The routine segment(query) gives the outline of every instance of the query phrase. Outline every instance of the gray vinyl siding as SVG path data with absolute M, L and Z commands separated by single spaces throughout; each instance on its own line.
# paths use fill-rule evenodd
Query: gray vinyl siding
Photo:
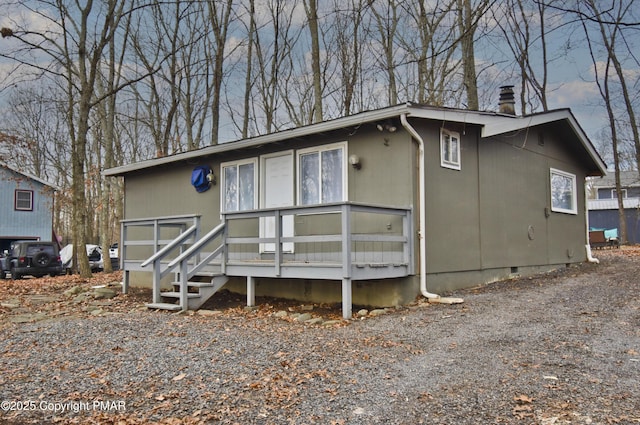
M 125 180 L 125 215 L 126 219 L 193 214 L 200 214 L 202 227 L 205 232 L 220 223 L 220 192 L 221 188 L 220 163 L 255 158 L 275 152 L 293 150 L 294 164 L 298 161 L 297 151 L 311 147 L 346 142 L 346 156 L 359 155 L 362 167 L 358 170 L 347 164 L 347 201 L 384 206 L 413 207 L 416 193 L 414 188 L 416 160 L 415 147 L 407 133 L 401 130 L 393 134 L 378 132 L 372 125 L 362 127 L 357 134 L 345 136 L 343 132 L 318 136 L 294 143 L 287 143 L 280 146 L 269 146 L 263 149 L 234 152 L 214 158 L 203 158 L 197 163 L 181 163 L 158 167 L 128 175 Z M 296 235 L 337 234 L 340 228 L 340 218 L 329 216 L 322 217 L 299 215 L 294 222 Z M 400 217 L 370 216 L 362 214 L 355 219 L 353 225 L 356 232 L 382 232 L 390 234 L 402 234 L 402 221 Z M 197 193 L 190 183 L 191 172 L 194 167 L 203 164 L 210 166 L 217 177 L 217 184 L 204 193 Z M 296 252 L 301 253 L 305 250 L 323 253 L 336 251 L 334 244 L 328 243 L 296 245 Z M 257 222 L 249 222 L 243 236 L 257 232 Z M 297 194 L 297 175 L 294 169 L 294 189 Z M 258 179 L 257 190 L 261 190 L 261 183 Z M 260 179 L 262 173 L 256 170 Z
M 456 170 L 442 167 L 440 159 L 440 128 L 436 125 L 420 129 L 425 141 L 426 169 L 426 224 L 425 235 L 427 242 L 427 273 L 437 273 L 455 271 L 476 270 L 481 268 L 480 246 L 481 234 L 479 226 L 480 222 L 477 149 L 478 130 L 473 128 L 464 129 L 455 125 L 445 125 L 446 130 L 460 132 L 461 150 L 460 154 L 461 170 Z
M 585 261 L 584 180 L 585 174 L 560 136 L 547 135 L 543 145 L 539 144 L 536 129 L 530 129 L 528 134 L 505 135 L 484 139 L 479 138 L 478 128 L 463 129 L 444 125 L 447 129 L 461 132 L 461 171 L 440 167 L 439 129 L 424 129 L 427 153 L 426 177 L 427 271 L 429 275 L 498 269 L 515 270 L 540 266 Z M 550 167 L 576 175 L 578 214 L 552 213 L 550 202 Z M 481 272 L 476 283 L 482 283 Z M 474 280 L 468 274 L 465 279 Z

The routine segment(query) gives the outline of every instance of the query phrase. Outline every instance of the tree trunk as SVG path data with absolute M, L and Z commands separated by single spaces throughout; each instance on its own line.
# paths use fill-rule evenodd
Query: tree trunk
M 311 43 L 311 53 L 313 88 L 314 97 L 313 108 L 313 122 L 323 122 L 323 105 L 321 80 L 322 78 L 320 66 L 320 51 L 318 25 L 317 7 L 316 0 L 305 0 L 305 8 L 310 31 Z
M 474 37 L 477 26 L 477 19 L 472 10 L 471 0 L 458 0 L 460 41 L 462 54 L 463 76 L 463 83 L 465 88 L 467 100 L 467 108 L 470 110 L 479 110 L 479 105 L 477 79 L 475 68 Z M 480 11 L 475 12 L 480 14 Z

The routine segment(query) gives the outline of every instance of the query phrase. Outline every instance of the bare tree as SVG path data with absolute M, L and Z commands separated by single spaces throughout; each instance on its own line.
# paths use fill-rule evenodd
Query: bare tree
M 119 34 L 124 17 L 131 13 L 133 4 L 124 0 L 105 0 L 100 2 L 88 1 L 84 3 L 41 0 L 16 3 L 21 10 L 37 14 L 49 25 L 47 30 L 39 31 L 16 24 L 16 28 L 4 28 L 1 32 L 3 37 L 18 41 L 17 46 L 8 52 L 0 53 L 0 57 L 11 59 L 16 64 L 38 70 L 43 74 L 57 77 L 64 81 L 66 108 L 66 121 L 71 143 L 71 188 L 73 212 L 74 252 L 77 259 L 74 263 L 84 278 L 91 275 L 87 256 L 77 254 L 84 251 L 87 239 L 86 182 L 86 164 L 90 134 L 92 110 L 106 98 L 96 96 L 95 87 L 104 63 L 104 54 L 111 40 Z M 25 49 L 32 54 L 24 55 Z
M 224 2 L 208 1 L 210 32 L 214 37 L 214 43 L 212 75 L 212 93 L 210 106 L 211 108 L 211 139 L 210 144 L 214 145 L 218 143 L 220 114 L 221 90 L 223 82 L 223 78 L 225 53 L 225 47 L 232 9 L 233 0 L 224 0 Z
M 264 116 L 264 131 L 269 134 L 281 127 L 277 118 L 278 105 L 282 103 L 283 94 L 281 89 L 287 78 L 287 74 L 290 70 L 292 62 L 290 58 L 293 47 L 300 36 L 301 28 L 294 28 L 293 23 L 295 12 L 298 5 L 297 1 L 273 0 L 268 2 L 267 11 L 269 20 L 266 26 L 258 29 L 254 37 L 255 53 L 255 59 L 258 67 L 256 73 L 258 77 L 255 84 L 257 91 L 258 100 L 254 103 L 254 107 L 260 109 L 258 113 L 254 112 L 254 116 Z
M 322 78 L 320 64 L 320 48 L 318 24 L 318 9 L 316 0 L 304 0 L 304 5 L 308 23 L 311 42 L 311 53 L 313 88 L 314 97 L 313 106 L 313 121 L 318 122 L 323 121 L 323 106 L 322 83 Z
M 462 58 L 463 80 L 463 84 L 465 88 L 467 108 L 471 110 L 479 110 L 478 88 L 475 55 L 475 38 L 479 22 L 492 5 L 492 0 L 480 0 L 475 3 L 471 0 L 457 0 L 459 18 L 458 22 L 460 35 L 460 46 Z
M 502 35 L 500 42 L 507 45 L 515 62 L 515 71 L 520 81 L 520 101 L 521 111 L 523 115 L 536 110 L 540 108 L 546 112 L 549 108 L 548 100 L 549 88 L 549 66 L 567 53 L 565 47 L 566 43 L 559 47 L 556 54 L 550 51 L 548 40 L 551 33 L 559 31 L 563 23 L 562 16 L 552 7 L 558 0 L 550 0 L 546 3 L 535 0 L 508 0 L 497 4 L 493 9 L 494 19 L 501 31 Z
M 243 109 L 242 132 L 241 131 L 242 138 L 247 138 L 248 136 L 250 112 L 250 105 L 251 93 L 253 86 L 253 75 L 252 70 L 253 56 L 254 38 L 256 34 L 255 5 L 255 0 L 249 0 L 249 22 L 247 48 L 246 61 L 246 68 L 245 85 L 243 101 Z
M 455 74 L 460 66 L 460 60 L 455 57 L 458 40 L 457 28 L 455 21 L 456 0 L 446 0 L 426 3 L 422 1 L 408 1 L 402 4 L 404 15 L 408 17 L 409 21 L 400 37 L 400 42 L 407 54 L 407 61 L 415 66 L 415 73 L 410 74 L 409 87 L 413 87 L 413 92 L 417 94 L 416 101 L 433 105 L 444 106 L 450 98 L 449 93 L 455 90 Z
M 394 55 L 395 49 L 396 34 L 398 25 L 398 3 L 394 0 L 383 1 L 380 7 L 375 0 L 369 0 L 369 5 L 376 22 L 376 27 L 379 37 L 379 41 L 382 53 L 378 60 L 381 68 L 386 74 L 388 83 L 387 92 L 388 100 L 389 104 L 398 104 L 398 91 L 396 81 L 396 64 Z
M 365 0 L 351 0 L 347 2 L 340 0 L 334 0 L 332 7 L 335 18 L 334 25 L 330 33 L 333 39 L 332 44 L 335 48 L 333 52 L 337 65 L 338 84 L 331 89 L 338 95 L 338 115 L 349 115 L 356 111 L 356 104 L 361 104 L 362 100 L 358 101 L 358 89 L 362 89 L 361 79 L 363 75 L 362 63 L 364 50 L 361 46 L 367 42 L 364 36 L 364 17 L 366 5 Z M 328 54 L 333 50 L 328 49 Z

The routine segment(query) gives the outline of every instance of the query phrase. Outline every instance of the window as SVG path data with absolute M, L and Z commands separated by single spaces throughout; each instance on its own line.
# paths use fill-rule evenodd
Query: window
M 257 159 L 251 159 L 242 162 L 226 163 L 221 165 L 222 170 L 221 174 L 222 178 L 221 204 L 223 212 L 229 212 L 256 209 L 256 180 L 257 176 L 256 169 Z
M 611 192 L 611 198 L 613 199 L 617 199 L 617 193 L 616 189 L 612 189 Z M 624 199 L 627 198 L 627 189 L 621 189 L 622 198 Z
M 15 190 L 15 210 L 24 211 L 33 211 L 33 191 L 29 190 Z
M 445 129 L 441 129 L 441 166 L 447 168 L 461 170 L 460 149 L 460 136 L 458 132 L 453 132 Z
M 345 185 L 346 181 L 345 144 L 339 144 L 304 150 L 298 153 L 299 203 L 303 205 L 338 202 L 344 201 L 346 192 Z
M 577 203 L 576 176 L 572 174 L 555 169 L 550 169 L 551 207 L 552 211 L 564 213 L 577 214 Z

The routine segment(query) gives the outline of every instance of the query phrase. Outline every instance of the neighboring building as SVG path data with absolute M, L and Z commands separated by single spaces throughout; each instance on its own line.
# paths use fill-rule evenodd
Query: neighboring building
M 9 249 L 12 242 L 18 240 L 30 240 L 53 241 L 53 223 L 54 187 L 41 179 L 13 169 L 4 163 L 0 163 L 0 253 Z
M 591 229 L 620 229 L 620 220 L 618 198 L 615 181 L 615 173 L 611 172 L 607 176 L 591 179 L 590 184 L 596 199 L 588 199 L 589 225 Z M 640 174 L 636 171 L 621 171 L 620 176 L 621 194 L 626 220 L 627 242 L 631 244 L 640 243 Z
M 344 317 L 350 317 L 352 305 L 391 306 L 412 302 L 421 293 L 427 297 L 513 276 L 532 274 L 587 260 L 587 238 L 585 196 L 585 177 L 604 175 L 607 168 L 568 108 L 525 116 L 422 106 L 410 103 L 362 113 L 325 122 L 110 169 L 104 175 L 124 177 L 125 205 L 121 249 L 125 270 L 125 285 L 154 283 L 154 308 L 179 308 L 160 301 L 174 297 L 181 299 L 182 309 L 187 306 L 187 280 L 206 280 L 203 271 L 220 274 L 211 281 L 215 290 L 226 282 L 231 290 L 245 291 L 251 305 L 256 294 L 290 298 L 310 302 L 342 302 Z M 171 272 L 181 272 L 180 291 L 160 294 L 160 281 Z M 162 248 L 174 242 L 184 253 L 165 256 Z M 189 300 L 188 308 L 197 308 L 200 303 Z M 205 183 L 194 190 L 190 181 Z M 141 263 L 156 253 L 143 267 Z

